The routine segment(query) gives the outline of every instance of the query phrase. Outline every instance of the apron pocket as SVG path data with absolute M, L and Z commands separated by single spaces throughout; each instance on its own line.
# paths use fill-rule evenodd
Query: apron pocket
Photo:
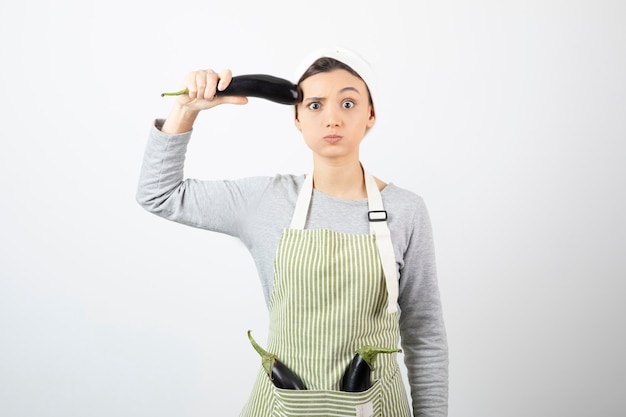
M 272 417 L 309 417 L 313 416 L 334 417 L 381 417 L 381 387 L 378 380 L 367 391 L 354 393 L 330 390 L 289 390 L 274 388 L 275 399 Z

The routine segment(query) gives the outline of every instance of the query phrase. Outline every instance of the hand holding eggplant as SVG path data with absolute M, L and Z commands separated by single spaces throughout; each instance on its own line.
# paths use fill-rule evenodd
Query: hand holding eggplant
M 162 96 L 178 96 L 178 104 L 190 110 L 201 111 L 223 103 L 238 104 L 247 104 L 247 99 L 242 96 L 234 96 L 230 95 L 224 96 L 220 95 L 220 99 L 217 99 L 219 93 L 228 88 L 233 78 L 231 69 L 227 69 L 218 73 L 211 69 L 192 71 L 183 79 L 183 89 L 173 93 L 163 93 Z
M 289 81 L 285 79 L 265 74 L 249 74 L 232 77 L 232 73 L 228 72 L 228 79 L 221 79 L 216 89 L 211 88 L 204 91 L 204 97 L 207 101 L 212 99 L 211 93 L 216 97 L 256 97 L 261 98 L 281 104 L 290 105 L 296 104 L 300 101 L 297 86 Z M 186 94 L 193 98 L 196 91 L 188 88 L 179 91 L 162 93 L 161 96 L 178 96 Z
M 210 69 L 191 72 L 187 75 L 183 82 L 183 90 L 177 93 L 178 97 L 163 125 L 160 131 L 170 134 L 176 134 L 190 131 L 193 127 L 196 118 L 201 111 L 214 107 L 221 104 L 246 104 L 248 101 L 247 97 L 237 96 L 216 96 L 216 92 L 226 89 L 229 85 L 232 79 L 232 72 L 228 69 L 218 73 Z
M 248 331 L 248 338 L 257 352 L 261 355 L 263 367 L 275 386 L 282 389 L 305 390 L 307 389 L 305 385 L 299 376 L 284 364 L 278 360 L 274 354 L 268 352 L 258 345 L 251 335 L 251 331 Z

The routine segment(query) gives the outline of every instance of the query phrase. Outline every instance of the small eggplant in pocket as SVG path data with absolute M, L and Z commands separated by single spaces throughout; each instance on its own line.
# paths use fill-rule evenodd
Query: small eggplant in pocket
M 371 387 L 371 372 L 373 368 L 372 364 L 374 360 L 379 353 L 391 353 L 400 352 L 400 349 L 376 347 L 369 345 L 365 345 L 358 350 L 342 377 L 340 390 L 347 392 L 361 392 L 365 391 Z
M 273 383 L 277 388 L 297 390 L 305 390 L 307 389 L 300 377 L 283 363 L 273 354 L 268 352 L 258 345 L 251 335 L 251 331 L 248 331 L 248 337 L 255 350 L 261 355 L 263 367 Z

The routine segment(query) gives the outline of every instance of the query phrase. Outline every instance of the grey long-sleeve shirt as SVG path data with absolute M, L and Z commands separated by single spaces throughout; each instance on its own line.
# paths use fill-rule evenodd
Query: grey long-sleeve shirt
M 273 177 L 251 177 L 234 180 L 201 180 L 184 178 L 184 160 L 191 132 L 170 136 L 158 130 L 163 120 L 157 120 L 150 130 L 137 191 L 137 202 L 147 210 L 164 218 L 187 225 L 230 235 L 239 238 L 249 250 L 257 267 L 267 305 L 272 291 L 274 257 L 282 231 L 289 227 L 299 190 L 305 175 L 277 175 Z M 448 349 L 437 279 L 432 231 L 427 209 L 422 198 L 418 195 L 389 183 L 381 192 L 384 206 L 388 214 L 388 223 L 399 273 L 399 296 L 401 341 L 415 416 L 447 417 L 448 389 Z M 306 228 L 323 228 L 345 233 L 366 234 L 370 232 L 367 214 L 368 208 L 367 199 L 351 200 L 339 199 L 314 190 Z

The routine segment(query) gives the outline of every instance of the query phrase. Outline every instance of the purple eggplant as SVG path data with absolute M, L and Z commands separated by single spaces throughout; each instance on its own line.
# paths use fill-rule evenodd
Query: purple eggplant
M 365 345 L 358 350 L 344 373 L 341 382 L 341 391 L 350 392 L 361 392 L 365 391 L 371 387 L 371 378 L 372 364 L 374 360 L 379 353 L 391 353 L 400 352 L 400 349 L 386 348 L 382 348 L 369 345 Z
M 248 337 L 255 350 L 261 355 L 263 367 L 273 383 L 277 388 L 297 390 L 305 390 L 307 389 L 300 377 L 283 363 L 273 354 L 268 352 L 258 345 L 251 335 L 251 331 L 248 331 Z
M 281 78 L 265 74 L 250 74 L 244 75 L 234 76 L 227 88 L 222 91 L 216 91 L 216 96 L 241 96 L 261 98 L 281 104 L 292 105 L 298 104 L 300 100 L 297 86 L 288 80 Z M 185 89 L 179 91 L 162 93 L 161 96 L 174 96 L 186 94 L 189 90 Z

